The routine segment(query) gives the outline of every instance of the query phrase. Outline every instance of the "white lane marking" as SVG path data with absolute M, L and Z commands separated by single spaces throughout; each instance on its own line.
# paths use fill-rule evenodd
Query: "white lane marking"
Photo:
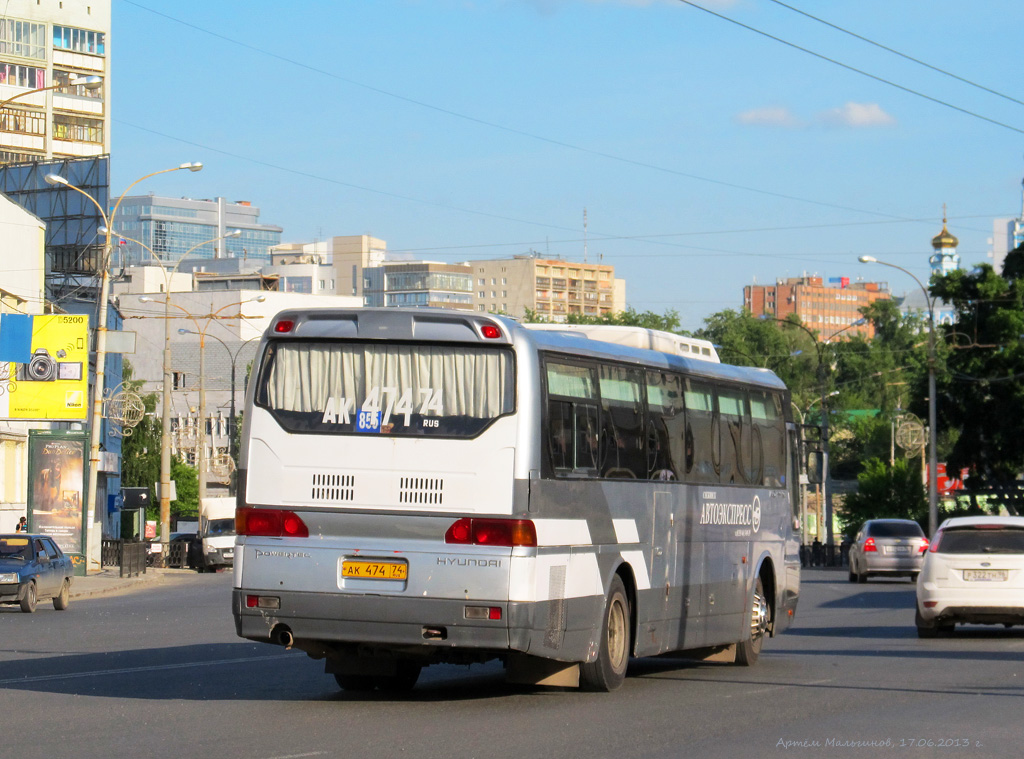
M 201 666 L 205 666 L 254 662 L 286 658 L 293 654 L 282 654 L 273 656 L 264 656 L 208 661 L 198 661 L 186 663 L 145 666 L 74 673 L 67 673 L 0 680 L 0 686 L 89 677 L 179 669 Z
M 318 756 L 323 755 L 327 753 L 326 751 L 317 751 L 315 752 L 310 752 L 301 754 L 287 755 L 274 757 L 270 757 L 267 759 L 302 759 L 306 757 Z

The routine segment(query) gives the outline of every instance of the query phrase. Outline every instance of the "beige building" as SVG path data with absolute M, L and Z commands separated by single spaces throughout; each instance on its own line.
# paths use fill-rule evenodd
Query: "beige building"
M 7 102 L 0 110 L 0 162 L 9 163 L 42 159 L 97 156 L 110 153 L 109 74 L 110 70 L 109 35 L 111 24 L 111 0 L 70 1 L 46 0 L 5 0 L 0 18 L 0 103 Z M 87 77 L 100 78 L 84 85 Z
M 625 280 L 614 278 L 614 266 L 537 258 L 525 255 L 504 259 L 475 260 L 467 262 L 472 271 L 474 307 L 476 311 L 502 313 L 523 318 L 528 308 L 540 317 L 556 322 L 566 321 L 569 315 L 602 316 L 626 310 Z
M 323 241 L 307 243 L 285 243 L 275 246 L 272 251 L 275 262 L 314 262 L 319 265 L 330 265 L 333 269 L 332 285 L 323 289 L 337 295 L 364 297 L 364 269 L 380 266 L 384 263 L 387 245 L 386 241 L 366 235 L 349 236 L 336 236 Z

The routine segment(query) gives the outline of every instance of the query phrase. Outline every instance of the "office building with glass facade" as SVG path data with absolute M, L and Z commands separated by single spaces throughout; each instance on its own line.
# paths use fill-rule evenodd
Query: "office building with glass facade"
M 174 266 L 183 258 L 203 260 L 224 259 L 239 259 L 242 270 L 254 271 L 271 264 L 271 248 L 281 243 L 282 228 L 259 223 L 260 210 L 247 201 L 230 202 L 222 198 L 207 200 L 161 197 L 150 194 L 145 196 L 128 196 L 122 201 L 112 224 L 114 232 L 128 239 L 120 247 L 124 266 L 152 264 L 153 255 L 158 256 L 164 265 Z M 242 231 L 238 237 L 223 237 L 234 230 Z

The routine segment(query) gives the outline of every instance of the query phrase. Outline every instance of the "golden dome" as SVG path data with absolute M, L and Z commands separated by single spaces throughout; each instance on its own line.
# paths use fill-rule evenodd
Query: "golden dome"
M 947 222 L 944 205 L 943 226 L 942 231 L 932 239 L 932 245 L 934 249 L 957 248 L 959 240 L 949 232 L 946 226 Z

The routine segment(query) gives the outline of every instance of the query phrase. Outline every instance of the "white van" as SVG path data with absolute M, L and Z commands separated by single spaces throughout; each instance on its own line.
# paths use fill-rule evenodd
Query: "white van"
M 232 566 L 234 562 L 235 533 L 235 497 L 203 498 L 200 513 L 200 530 L 204 567 L 210 569 Z

